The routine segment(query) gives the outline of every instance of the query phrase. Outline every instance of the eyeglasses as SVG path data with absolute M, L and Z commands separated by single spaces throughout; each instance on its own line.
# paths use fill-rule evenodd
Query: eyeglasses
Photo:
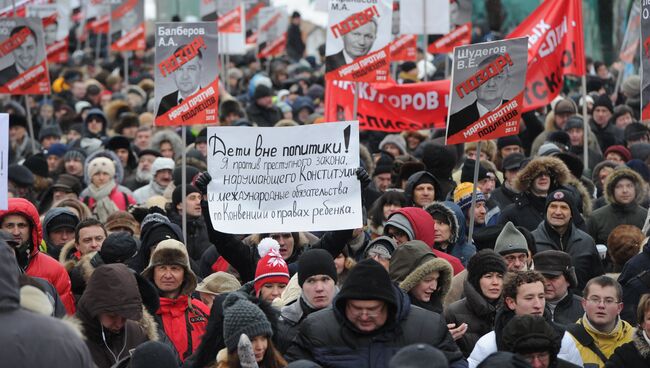
M 354 318 L 359 318 L 365 315 L 369 319 L 374 319 L 378 317 L 383 311 L 385 307 L 385 305 L 369 308 L 359 308 L 353 305 L 348 303 L 346 307 L 348 312 Z
M 378 251 L 373 250 L 369 250 L 371 251 L 368 251 L 368 258 L 371 258 L 375 260 L 380 259 L 388 261 L 392 258 L 391 257 L 390 255 L 383 254 Z
M 587 299 L 588 302 L 594 305 L 599 305 L 602 303 L 607 307 L 617 304 L 621 303 L 613 298 L 608 298 L 602 299 L 598 297 L 591 297 Z

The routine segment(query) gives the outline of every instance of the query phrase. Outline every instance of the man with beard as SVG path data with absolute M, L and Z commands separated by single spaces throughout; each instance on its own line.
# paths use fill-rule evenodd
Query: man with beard
M 143 187 L 149 183 L 153 177 L 152 168 L 154 162 L 157 158 L 161 156 L 159 152 L 151 149 L 146 149 L 141 151 L 138 157 L 138 163 L 134 177 L 129 178 L 125 180 L 124 185 L 133 191 L 137 190 L 139 188 Z
M 162 195 L 167 187 L 172 181 L 172 172 L 175 165 L 173 159 L 162 157 L 158 157 L 153 162 L 151 170 L 153 176 L 148 185 L 145 186 L 138 189 L 134 192 L 134 198 L 138 204 L 144 203 L 148 198 L 158 195 Z

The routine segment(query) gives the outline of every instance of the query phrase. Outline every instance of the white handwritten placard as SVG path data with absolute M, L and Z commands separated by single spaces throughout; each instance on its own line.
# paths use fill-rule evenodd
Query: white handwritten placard
M 360 185 L 355 172 L 359 165 L 359 133 L 358 120 L 305 126 L 264 128 L 250 127 L 208 127 L 208 169 L 213 179 L 208 187 L 209 210 L 214 228 L 219 231 L 234 234 L 309 231 L 322 231 L 357 228 L 362 226 L 361 194 Z

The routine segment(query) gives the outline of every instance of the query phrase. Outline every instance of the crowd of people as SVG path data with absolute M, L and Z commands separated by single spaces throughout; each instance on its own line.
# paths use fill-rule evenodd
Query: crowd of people
M 589 60 L 588 96 L 567 88 L 548 107 L 522 114 L 520 134 L 477 143 L 445 146 L 445 128 L 388 134 L 380 131 L 361 131 L 359 179 L 364 209 L 363 228 L 311 233 L 296 231 L 262 234 L 229 234 L 214 230 L 208 210 L 207 127 L 199 126 L 180 128 L 154 126 L 153 44 L 132 54 L 125 79 L 122 55 L 114 53 L 95 61 L 90 50 L 75 53 L 67 65 L 50 64 L 51 96 L 1 96 L 0 110 L 9 114 L 8 209 L 0 211 L 0 315 L 3 364 L 14 367 L 325 367 L 650 367 L 650 247 L 645 247 L 650 225 L 650 127 L 640 120 L 640 78 L 634 75 L 624 80 L 619 93 L 612 88 L 617 68 Z M 219 90 L 219 119 L 222 126 L 290 127 L 324 122 L 324 47 L 319 58 L 307 57 L 297 12 L 288 31 L 287 56 L 259 61 L 252 54 L 231 58 Z M 398 64 L 399 83 L 419 83 L 416 62 Z M 584 140 L 583 103 L 588 111 L 588 142 Z M 30 135 L 29 109 L 34 132 Z M 182 172 L 183 151 L 187 170 Z

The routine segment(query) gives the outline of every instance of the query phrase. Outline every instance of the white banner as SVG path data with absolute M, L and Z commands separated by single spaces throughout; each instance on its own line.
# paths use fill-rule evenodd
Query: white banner
M 208 188 L 208 198 L 210 214 L 214 228 L 222 232 L 236 234 L 306 231 L 322 231 L 357 228 L 362 226 L 361 192 L 356 170 L 359 165 L 359 129 L 357 120 L 304 126 L 275 128 L 237 127 L 208 127 L 208 170 L 213 178 Z
M 400 34 L 425 34 L 429 35 L 442 34 L 447 34 L 450 30 L 450 5 L 449 0 L 409 0 L 400 2 Z
M 0 113 L 0 210 L 8 210 L 8 168 L 9 146 L 9 114 L 5 113 Z

